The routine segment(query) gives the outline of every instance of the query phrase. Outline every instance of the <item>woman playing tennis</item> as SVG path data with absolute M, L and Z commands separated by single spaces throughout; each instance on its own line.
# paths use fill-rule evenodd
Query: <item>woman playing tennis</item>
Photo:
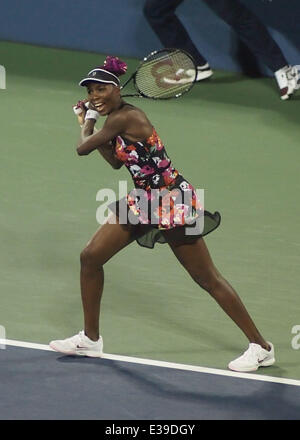
M 101 357 L 103 350 L 103 342 L 99 332 L 100 303 L 103 289 L 104 277 L 103 267 L 115 254 L 135 240 L 141 245 L 152 249 L 156 242 L 167 243 L 179 261 L 198 285 L 210 294 L 242 331 L 250 342 L 245 353 L 227 365 L 234 371 L 255 371 L 258 367 L 271 365 L 275 362 L 273 345 L 265 340 L 256 327 L 236 292 L 215 267 L 207 248 L 203 237 L 218 227 L 220 223 L 220 216 L 217 212 L 213 214 L 204 211 L 191 184 L 173 167 L 160 138 L 150 121 L 142 110 L 125 102 L 121 96 L 119 76 L 126 72 L 126 64 L 116 57 L 107 57 L 105 64 L 94 69 L 78 84 L 87 88 L 89 111 L 82 101 L 78 104 L 82 111 L 78 119 L 82 129 L 77 151 L 78 155 L 87 155 L 97 149 L 103 157 L 112 167 L 117 169 L 125 165 L 131 174 L 135 189 L 128 194 L 126 198 L 111 206 L 111 215 L 90 240 L 80 255 L 81 269 L 80 273 L 81 293 L 84 316 L 84 330 L 70 338 L 50 342 L 50 348 L 65 354 Z M 99 116 L 107 117 L 100 131 L 95 131 L 95 125 Z M 198 220 L 203 220 L 201 231 L 196 229 Z

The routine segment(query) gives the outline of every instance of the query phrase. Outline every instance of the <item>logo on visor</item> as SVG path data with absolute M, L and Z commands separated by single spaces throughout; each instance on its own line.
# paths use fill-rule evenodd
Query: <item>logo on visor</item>
M 95 77 L 97 73 L 95 70 L 92 74 L 93 77 Z

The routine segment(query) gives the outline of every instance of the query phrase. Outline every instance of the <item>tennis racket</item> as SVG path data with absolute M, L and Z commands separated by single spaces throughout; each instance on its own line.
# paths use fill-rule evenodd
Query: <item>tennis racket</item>
M 140 97 L 154 99 L 168 99 L 177 98 L 190 91 L 196 82 L 197 72 L 197 67 L 194 60 L 190 54 L 185 51 L 178 49 L 168 48 L 162 50 L 154 51 L 144 58 L 139 65 L 137 69 L 125 83 L 121 87 L 121 91 L 132 81 L 137 93 L 122 95 L 122 97 Z

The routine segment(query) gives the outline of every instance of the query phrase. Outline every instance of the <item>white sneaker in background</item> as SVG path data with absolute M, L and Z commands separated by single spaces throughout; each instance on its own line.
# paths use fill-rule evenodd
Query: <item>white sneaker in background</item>
M 213 74 L 213 72 L 208 63 L 206 63 L 206 64 L 202 66 L 198 66 L 197 69 L 197 73 L 196 80 L 197 82 L 202 80 L 210 78 Z
M 272 350 L 269 351 L 263 348 L 259 344 L 251 343 L 250 342 L 249 347 L 241 356 L 229 363 L 228 368 L 235 371 L 242 372 L 247 372 L 256 371 L 260 367 L 265 366 L 269 366 L 273 365 L 275 361 L 274 352 L 274 348 L 272 343 L 268 342 Z
M 277 81 L 278 86 L 280 90 L 280 96 L 282 100 L 286 100 L 290 98 L 294 92 L 300 88 L 300 83 L 299 72 L 296 66 L 287 65 L 275 72 L 275 77 Z
M 69 355 L 75 355 L 93 357 L 101 357 L 103 353 L 103 341 L 101 335 L 98 341 L 93 341 L 87 337 L 84 333 L 84 331 L 80 331 L 77 335 L 63 340 L 55 340 L 50 342 L 49 345 L 53 350 Z

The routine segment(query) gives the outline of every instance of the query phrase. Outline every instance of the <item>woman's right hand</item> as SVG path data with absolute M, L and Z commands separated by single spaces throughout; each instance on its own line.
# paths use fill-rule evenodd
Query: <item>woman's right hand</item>
M 74 106 L 74 111 L 76 114 L 79 125 L 82 126 L 84 125 L 86 113 L 88 109 L 87 110 L 86 104 L 88 101 L 86 98 L 85 100 L 79 101 L 78 102 L 76 106 Z M 81 112 L 79 112 L 79 109 L 81 109 Z

